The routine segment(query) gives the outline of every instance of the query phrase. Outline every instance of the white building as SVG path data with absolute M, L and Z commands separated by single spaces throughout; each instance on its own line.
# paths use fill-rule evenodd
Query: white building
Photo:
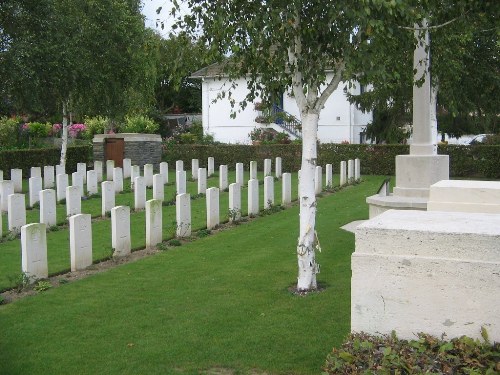
M 231 88 L 231 83 L 221 70 L 220 65 L 213 64 L 192 74 L 191 78 L 202 79 L 202 121 L 205 134 L 212 134 L 215 140 L 226 143 L 250 143 L 249 133 L 257 127 L 270 127 L 278 131 L 288 133 L 291 139 L 297 138 L 280 124 L 264 124 L 254 121 L 261 113 L 255 109 L 253 104 L 249 103 L 245 109 L 238 112 L 235 118 L 231 118 L 232 110 L 240 110 L 238 103 L 244 99 L 248 92 L 246 81 L 243 77 L 235 82 L 236 88 L 232 89 L 232 97 L 237 104 L 232 108 L 226 92 Z M 341 83 L 338 88 L 327 101 L 319 119 L 318 138 L 321 143 L 335 143 L 348 142 L 352 144 L 358 144 L 364 142 L 364 130 L 367 124 L 372 121 L 372 112 L 366 113 L 358 109 L 347 100 L 346 93 L 359 94 L 361 89 L 359 84 L 355 87 L 349 88 L 347 84 Z M 292 115 L 299 119 L 300 114 L 294 99 L 289 92 L 283 95 L 280 106 L 284 112 Z M 327 79 L 331 79 L 333 73 L 327 73 Z M 218 99 L 225 91 L 225 98 Z

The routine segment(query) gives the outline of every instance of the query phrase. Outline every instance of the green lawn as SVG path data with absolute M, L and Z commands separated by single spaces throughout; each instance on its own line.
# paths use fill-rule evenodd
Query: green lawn
M 318 275 L 319 282 L 327 288 L 324 292 L 299 298 L 286 289 L 295 282 L 297 270 L 295 247 L 298 233 L 298 206 L 280 212 L 129 264 L 0 307 L 0 374 L 196 374 L 203 370 L 218 368 L 230 369 L 238 373 L 247 373 L 254 369 L 268 373 L 319 374 L 327 354 L 333 346 L 339 345 L 350 329 L 350 256 L 354 248 L 354 235 L 338 228 L 342 225 L 369 216 L 365 198 L 375 192 L 384 177 L 366 176 L 365 182 L 318 200 L 317 228 L 323 251 L 317 257 L 322 273 Z M 200 202 L 199 211 L 204 210 L 204 199 L 192 202 Z

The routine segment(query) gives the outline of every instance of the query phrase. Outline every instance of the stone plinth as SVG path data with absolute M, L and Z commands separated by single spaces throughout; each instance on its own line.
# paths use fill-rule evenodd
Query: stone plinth
M 390 334 L 394 329 L 400 338 L 413 339 L 418 332 L 425 332 L 439 337 L 444 333 L 450 338 L 465 335 L 481 339 L 481 326 L 486 327 L 491 341 L 500 341 L 500 272 L 500 215 L 471 213 L 411 211 L 389 210 L 357 227 L 356 234 L 356 248 L 352 257 L 351 330 L 376 334 Z

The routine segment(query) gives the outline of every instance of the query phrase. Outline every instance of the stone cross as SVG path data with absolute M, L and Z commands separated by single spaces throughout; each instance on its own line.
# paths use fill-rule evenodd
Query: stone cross
M 219 207 L 219 190 L 217 187 L 213 187 L 206 190 L 206 200 L 207 222 L 207 229 L 212 229 L 218 226 L 220 222 Z
M 146 186 L 144 177 L 139 176 L 135 178 L 134 185 L 134 208 L 137 212 L 137 210 L 141 210 L 145 208 L 146 196 Z
M 56 185 L 57 197 L 57 201 L 60 202 L 65 199 L 66 199 L 66 189 L 69 185 L 68 180 L 68 175 L 66 174 L 59 174 L 57 175 L 56 176 Z
M 289 173 L 283 173 L 282 176 L 282 205 L 287 205 L 291 204 L 291 174 Z
M 113 179 L 115 191 L 117 193 L 119 193 L 123 191 L 123 172 L 122 168 L 118 167 L 115 167 L 113 170 Z
M 130 207 L 126 206 L 118 206 L 111 209 L 112 242 L 113 254 L 114 257 L 120 257 L 128 255 L 131 253 L 131 246 L 130 223 Z M 137 177 L 138 179 L 143 177 Z
M 282 176 L 282 158 L 280 157 L 276 157 L 275 160 L 275 174 L 276 178 L 281 178 Z
M 270 176 L 266 176 L 264 179 L 264 209 L 270 209 L 274 204 L 274 177 Z
M 155 174 L 153 177 L 153 199 L 162 201 L 163 203 L 164 197 L 164 176 L 161 174 Z
M 100 161 L 96 160 L 95 162 L 94 160 L 94 171 L 95 169 L 97 179 L 97 183 L 101 183 L 103 180 L 103 166 L 102 161 Z
M 225 191 L 228 187 L 228 166 L 226 165 L 220 165 L 219 168 L 219 188 L 221 191 Z
M 163 179 L 163 184 L 167 184 L 169 182 L 168 171 L 168 163 L 166 162 L 161 162 L 160 165 L 160 174 L 162 175 Z
M 55 226 L 57 224 L 56 213 L 56 194 L 55 190 L 51 189 L 47 189 L 39 191 L 40 207 L 40 223 L 43 223 L 47 225 L 47 227 Z
M 340 171 L 339 169 L 340 177 L 340 186 L 342 186 L 346 184 L 347 182 L 346 163 L 346 161 L 341 161 L 340 164 Z
M 80 214 L 81 212 L 81 199 L 80 188 L 77 186 L 68 186 L 66 189 L 66 213 L 68 217 L 73 215 Z
M 84 185 L 86 182 L 86 174 L 87 170 L 86 163 L 77 163 L 77 171 L 82 177 Z
M 176 173 L 176 190 L 177 194 L 185 194 L 186 192 L 186 172 L 182 170 L 178 170 Z
M 256 179 L 252 179 L 248 181 L 248 215 L 250 216 L 257 215 L 259 212 L 259 189 L 258 180 Z
M 55 181 L 54 174 L 54 166 L 44 166 L 43 179 L 43 185 L 45 189 L 54 188 L 54 179 Z
M 31 167 L 30 172 L 30 177 L 42 177 L 41 167 Z
M 12 232 L 19 233 L 22 226 L 26 225 L 26 214 L 25 195 L 23 194 L 15 193 L 8 196 L 8 229 Z
M 157 199 L 147 200 L 145 207 L 146 225 L 146 248 L 151 248 L 162 242 L 162 201 Z M 164 178 L 158 174 L 154 176 L 159 176 L 159 180 L 161 183 L 162 188 L 163 186 L 162 179 Z
M 191 176 L 193 180 L 196 180 L 198 178 L 199 160 L 197 159 L 192 159 L 191 164 L 192 165 L 191 170 Z
M 4 181 L 0 181 L 0 211 L 3 212 L 7 212 L 8 210 L 8 196 L 12 194 L 14 194 L 14 187 L 12 181 L 8 180 L 2 180 Z
M 40 177 L 30 177 L 29 180 L 29 203 L 30 207 L 33 207 L 38 201 L 39 203 L 39 193 L 42 189 L 42 178 Z
M 144 167 L 144 174 L 145 186 L 148 187 L 152 187 L 153 185 L 153 173 L 154 175 L 153 168 L 153 164 L 145 164 Z
M 84 194 L 84 189 L 83 176 L 78 172 L 73 172 L 72 175 L 72 186 L 75 186 L 79 188 L 80 196 L 83 196 Z
M 87 192 L 88 196 L 98 194 L 97 175 L 95 170 L 91 170 L 87 171 Z
M 102 217 L 105 217 L 108 212 L 111 212 L 111 208 L 115 207 L 115 193 L 114 182 L 112 181 L 105 181 L 101 183 L 101 191 L 102 197 L 101 208 L 101 213 Z
M 317 195 L 321 193 L 322 191 L 322 167 L 320 166 L 316 166 L 315 169 L 315 194 Z
M 208 177 L 211 177 L 214 173 L 215 164 L 214 161 L 214 157 L 208 157 L 207 167 L 207 171 Z
M 32 282 L 38 279 L 48 278 L 47 250 L 46 231 L 46 225 L 42 223 L 32 223 L 23 226 L 21 229 L 21 248 L 22 272 L 26 273 L 30 278 Z
M 272 166 L 271 159 L 264 159 L 264 176 L 270 176 L 272 173 Z
M 249 178 L 252 179 L 257 179 L 258 168 L 257 161 L 250 161 L 249 174 L 250 174 Z
M 207 172 L 205 168 L 198 168 L 197 176 L 198 184 L 198 194 L 205 194 L 207 189 Z
M 229 185 L 229 221 L 239 221 L 241 218 L 241 187 L 238 183 L 233 183 Z
M 123 161 L 123 179 L 130 178 L 131 174 L 131 159 L 129 158 L 124 158 Z
M 176 232 L 176 236 L 180 238 L 185 237 L 189 237 L 191 234 L 191 203 L 190 194 L 184 193 L 176 195 L 176 226 L 177 224 Z
M 70 251 L 71 271 L 73 272 L 85 269 L 92 265 L 93 258 L 92 257 L 92 235 L 91 214 L 79 214 L 70 217 L 69 220 L 70 244 Z
M 326 181 L 325 185 L 329 188 L 333 187 L 333 169 L 332 164 L 326 164 Z
M 11 169 L 11 180 L 14 185 L 13 187 L 15 193 L 22 193 L 22 169 Z
M 240 186 L 243 186 L 244 184 L 244 168 L 243 163 L 237 163 L 236 166 L 236 183 L 240 184 Z

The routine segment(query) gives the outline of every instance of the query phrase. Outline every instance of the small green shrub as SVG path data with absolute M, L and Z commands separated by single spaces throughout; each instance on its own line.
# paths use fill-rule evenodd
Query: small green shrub
M 13 285 L 13 289 L 17 292 L 19 293 L 29 288 L 31 284 L 32 278 L 27 273 L 23 272 L 15 275 L 9 275 L 8 278 L 9 282 Z
M 5 303 L 5 299 L 1 294 L 0 296 L 0 305 L 4 304 Z
M 38 292 L 42 292 L 52 288 L 51 282 L 42 280 L 37 282 L 33 289 Z
M 95 134 L 103 134 L 109 125 L 109 119 L 105 117 L 98 116 L 96 117 L 86 117 L 84 121 L 87 130 L 83 134 L 84 139 L 92 139 Z
M 150 133 L 150 134 L 158 132 L 159 125 L 147 116 L 137 115 L 133 116 L 127 116 L 125 119 L 125 123 L 122 125 L 121 130 L 122 132 L 131 133 Z
M 18 132 L 20 120 L 16 118 L 10 118 L 3 116 L 5 117 L 0 117 L 0 149 L 8 149 L 17 147 L 18 137 Z
M 211 233 L 212 232 L 208 229 L 202 229 L 197 232 L 197 237 L 202 238 L 209 236 Z
M 180 241 L 176 239 L 173 239 L 167 242 L 168 246 L 180 246 L 183 244 Z

